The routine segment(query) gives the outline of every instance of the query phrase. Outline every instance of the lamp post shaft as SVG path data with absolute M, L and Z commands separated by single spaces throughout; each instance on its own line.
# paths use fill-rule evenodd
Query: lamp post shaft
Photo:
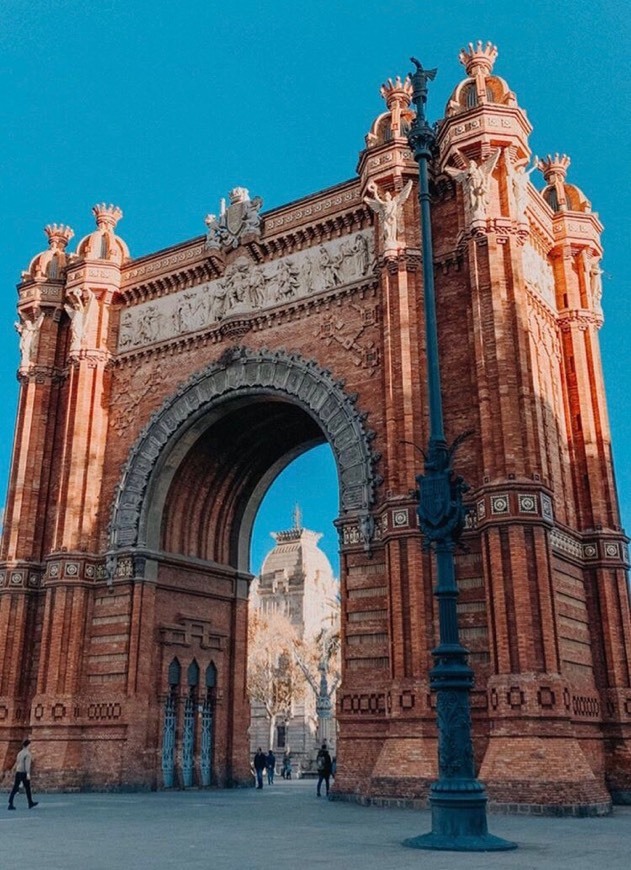
M 515 848 L 515 844 L 490 835 L 487 828 L 486 811 L 487 796 L 484 787 L 475 777 L 471 729 L 470 696 L 474 675 L 467 662 L 467 651 L 459 642 L 454 551 L 464 526 L 465 515 L 462 494 L 468 488 L 462 479 L 454 476 L 451 466 L 452 450 L 448 449 L 444 433 L 433 261 L 428 163 L 431 158 L 435 136 L 425 117 L 427 82 L 434 79 L 437 70 L 425 70 L 417 59 L 411 58 L 417 69 L 411 78 L 417 114 L 411 126 L 408 138 L 419 169 L 419 204 L 420 208 L 430 433 L 423 474 L 418 476 L 419 494 L 418 516 L 425 547 L 435 552 L 437 571 L 436 595 L 439 614 L 439 646 L 433 650 L 434 665 L 430 673 L 430 687 L 437 695 L 438 752 L 438 780 L 431 786 L 429 798 L 432 810 L 432 832 L 405 841 L 406 845 L 417 848 L 464 851 L 494 851 Z

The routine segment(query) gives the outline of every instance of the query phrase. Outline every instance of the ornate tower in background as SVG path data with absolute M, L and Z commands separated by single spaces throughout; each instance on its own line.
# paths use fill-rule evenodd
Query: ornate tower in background
M 320 691 L 320 675 L 317 669 L 319 662 L 305 661 L 305 654 L 311 659 L 321 657 L 326 635 L 339 630 L 339 586 L 327 557 L 317 544 L 323 534 L 302 527 L 300 511 L 296 508 L 293 528 L 272 534 L 276 544 L 265 557 L 260 573 L 253 584 L 249 605 L 263 615 L 278 613 L 285 616 L 294 629 L 298 641 L 304 643 L 302 656 L 296 651 L 306 672 L 304 689 L 298 702 L 292 705 L 291 717 L 278 723 L 273 748 L 278 755 L 290 750 L 294 772 L 309 770 L 314 757 L 319 734 L 317 709 Z M 253 702 L 251 706 L 250 743 L 251 753 L 259 746 L 268 747 L 269 720 L 262 706 Z M 327 739 L 335 738 L 335 719 L 333 714 L 327 723 Z M 327 672 L 325 661 L 325 676 L 333 694 L 335 677 Z

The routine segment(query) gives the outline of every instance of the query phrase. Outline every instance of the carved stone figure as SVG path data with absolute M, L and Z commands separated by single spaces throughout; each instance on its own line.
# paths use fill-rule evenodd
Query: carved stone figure
M 355 237 L 352 249 L 355 261 L 355 277 L 357 278 L 366 275 L 369 269 L 370 261 L 368 242 L 364 235 L 358 234 Z
M 248 189 L 241 187 L 236 187 L 230 193 L 230 204 L 227 209 L 222 208 L 219 217 L 213 214 L 206 215 L 205 222 L 208 229 L 206 247 L 210 249 L 236 249 L 241 243 L 242 238 L 248 236 L 260 236 L 261 230 L 261 221 L 260 210 L 263 204 L 261 196 L 250 199 Z
M 142 314 L 139 320 L 138 329 L 139 344 L 147 344 L 158 340 L 160 336 L 162 321 L 162 315 L 156 305 L 150 305 Z
M 303 259 L 301 274 L 301 284 L 307 294 L 313 291 L 313 260 L 310 254 Z
M 292 298 L 298 294 L 300 287 L 300 272 L 290 258 L 279 261 L 277 273 L 277 292 L 279 300 Z
M 245 258 L 239 258 L 226 272 L 224 279 L 224 285 L 226 289 L 226 297 L 227 307 L 230 309 L 241 306 L 245 302 L 249 286 L 249 272 L 251 265 Z
M 505 152 L 506 167 L 514 209 L 515 217 L 519 220 L 523 219 L 528 201 L 528 187 L 530 176 L 537 167 L 539 157 L 535 156 L 533 164 L 529 169 L 526 169 L 528 163 L 518 166 L 511 163 L 507 148 Z
M 208 214 L 205 218 L 205 223 L 208 229 L 206 244 L 206 248 L 215 248 L 213 249 L 221 248 L 221 240 L 220 227 L 215 214 Z
M 599 265 L 599 261 L 597 257 L 590 258 L 589 273 L 589 281 L 592 300 L 594 308 L 598 311 L 602 310 L 602 302 L 601 304 L 603 290 L 602 287 L 602 277 L 603 271 Z
M 83 294 L 76 289 L 69 291 L 68 296 L 70 304 L 64 304 L 64 308 L 71 321 L 71 335 L 70 352 L 75 353 L 80 351 L 84 345 L 88 330 L 89 323 L 92 319 L 97 303 L 93 291 L 88 288 Z
M 185 294 L 173 313 L 173 323 L 177 334 L 184 332 L 193 331 L 200 328 L 204 323 L 204 300 L 195 292 L 191 292 Z
M 398 236 L 402 229 L 401 225 L 402 207 L 409 196 L 412 186 L 411 179 L 397 196 L 393 197 L 388 190 L 382 199 L 374 181 L 368 186 L 368 190 L 373 197 L 365 197 L 364 202 L 380 217 L 382 225 L 382 233 L 385 250 L 398 249 Z
M 15 323 L 15 328 L 20 337 L 19 346 L 21 356 L 20 363 L 20 368 L 27 368 L 34 359 L 36 355 L 40 327 L 44 319 L 44 314 L 40 312 L 35 320 L 31 320 L 24 318 L 20 312 L 20 321 Z
M 484 219 L 489 205 L 489 191 L 491 175 L 496 165 L 500 152 L 499 148 L 479 164 L 470 159 L 465 170 L 445 166 L 445 171 L 459 183 L 463 184 L 469 207 L 470 215 L 472 220 Z M 465 158 L 460 155 L 464 163 Z
M 134 317 L 131 310 L 125 310 L 121 315 L 118 345 L 120 350 L 126 350 L 139 344 L 140 340 L 137 330 L 135 330 L 135 324 Z
M 323 285 L 323 289 L 327 289 L 341 283 L 339 272 L 339 267 L 333 259 L 330 253 L 322 244 L 319 249 L 319 268 Z
M 209 318 L 210 322 L 220 320 L 226 315 L 227 301 L 227 289 L 225 281 L 221 280 L 214 283 L 212 290 L 212 295 L 209 306 Z
M 251 269 L 247 275 L 246 298 L 249 305 L 254 309 L 258 309 L 262 307 L 264 303 L 264 285 L 260 271 L 260 269 Z

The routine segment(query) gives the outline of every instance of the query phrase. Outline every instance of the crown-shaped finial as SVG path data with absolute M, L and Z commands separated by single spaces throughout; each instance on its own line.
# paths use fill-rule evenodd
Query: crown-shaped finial
M 123 217 L 123 211 L 117 206 L 110 204 L 101 203 L 94 206 L 92 211 L 95 216 L 97 227 L 105 227 L 114 229 L 119 220 Z
M 490 41 L 483 45 L 482 41 L 478 40 L 477 44 L 469 43 L 468 48 L 460 50 L 459 57 L 460 63 L 464 66 L 468 76 L 474 78 L 479 72 L 486 76 L 490 74 L 493 68 L 494 63 L 498 55 L 498 49 Z
M 537 161 L 537 167 L 543 174 L 546 183 L 551 184 L 557 181 L 564 181 L 566 177 L 568 168 L 571 162 L 570 157 L 564 154 L 560 156 L 557 152 L 554 156 L 550 155 Z
M 44 227 L 44 231 L 49 238 L 49 248 L 64 251 L 68 243 L 74 236 L 74 231 L 68 225 L 56 224 L 50 224 Z
M 410 105 L 413 91 L 412 85 L 409 75 L 402 81 L 399 75 L 394 80 L 390 78 L 380 87 L 380 93 L 386 103 L 388 110 L 392 111 L 395 105 L 401 108 L 406 108 Z

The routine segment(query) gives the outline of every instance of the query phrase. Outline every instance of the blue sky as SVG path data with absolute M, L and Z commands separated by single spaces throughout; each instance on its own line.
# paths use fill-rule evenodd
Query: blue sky
M 145 2 L 141 0 L 3 0 L 0 10 L 0 79 L 4 95 L 0 115 L 2 245 L 0 249 L 0 373 L 4 411 L 0 418 L 0 505 L 6 492 L 17 392 L 18 337 L 14 330 L 17 279 L 32 257 L 47 246 L 42 227 L 51 221 L 69 224 L 77 233 L 69 249 L 94 226 L 90 207 L 101 200 L 118 204 L 126 214 L 118 229 L 135 257 L 204 233 L 203 219 L 236 184 L 264 198 L 264 210 L 352 177 L 366 131 L 383 106 L 378 87 L 387 77 L 408 72 L 411 53 L 439 72 L 430 92 L 428 116 L 441 117 L 450 92 L 463 75 L 456 54 L 468 41 L 492 40 L 501 52 L 494 70 L 508 81 L 535 127 L 530 142 L 534 153 L 565 152 L 573 158 L 568 179 L 582 188 L 605 224 L 604 305 L 606 321 L 601 338 L 623 519 L 631 529 L 631 406 L 629 384 L 629 209 L 631 181 L 626 154 L 630 137 L 631 78 L 627 72 L 631 46 L 631 22 L 622 2 L 533 2 L 518 5 L 493 2 L 326 1 L 316 2 Z M 256 523 L 259 537 L 267 543 L 269 530 L 289 526 L 297 487 L 318 472 L 316 463 L 273 507 L 269 521 Z M 304 521 L 312 529 L 329 522 L 318 494 L 303 495 Z M 327 551 L 335 552 L 336 533 L 327 531 Z

